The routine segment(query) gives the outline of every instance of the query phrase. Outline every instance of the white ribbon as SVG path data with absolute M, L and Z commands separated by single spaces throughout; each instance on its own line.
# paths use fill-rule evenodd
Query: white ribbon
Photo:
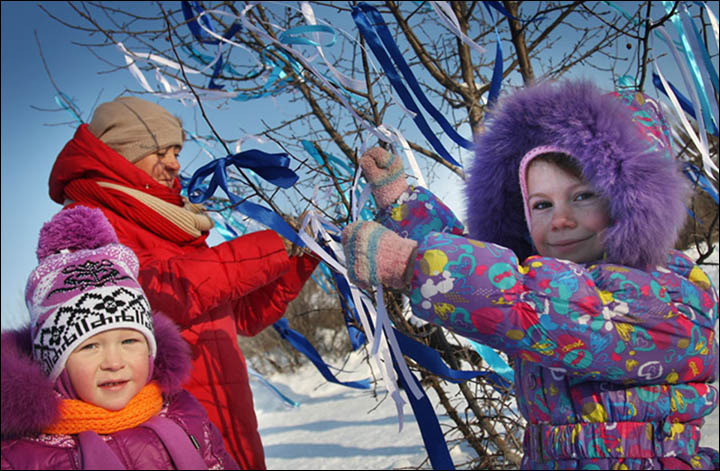
M 429 1 L 430 4 L 437 15 L 438 19 L 454 34 L 463 42 L 476 51 L 481 54 L 485 53 L 486 49 L 476 43 L 470 38 L 462 32 L 457 18 L 447 1 Z
M 326 58 L 322 47 L 318 45 L 316 48 L 320 56 L 323 60 L 328 68 L 332 73 L 345 88 L 352 90 L 365 90 L 365 83 L 362 81 L 353 79 L 344 75 L 335 69 L 335 68 Z M 302 13 L 309 25 L 316 25 L 317 23 L 312 7 L 308 2 L 304 1 L 301 4 Z M 315 33 L 317 43 L 319 44 L 319 34 Z
M 388 133 L 386 135 L 401 147 L 417 181 L 418 181 L 418 185 L 427 189 L 428 187 L 418 164 L 415 158 L 414 154 L 407 141 L 398 129 L 392 126 L 384 124 L 378 127 Z
M 165 93 L 159 92 L 152 88 L 144 75 L 137 65 L 137 60 L 153 61 L 172 68 L 180 68 L 178 64 L 156 55 L 148 53 L 141 54 L 128 50 L 121 42 L 117 42 L 117 46 L 123 54 L 129 71 L 136 79 L 143 89 L 148 92 L 160 97 L 177 99 L 183 101 L 187 100 L 194 103 L 196 100 L 195 96 L 190 90 L 186 89 L 182 83 L 176 80 L 177 86 L 173 86 L 163 77 L 162 73 L 159 69 L 155 68 L 155 75 L 158 80 L 166 91 Z M 214 100 L 233 98 L 239 94 L 236 92 L 227 92 L 215 90 L 197 90 L 196 93 L 201 99 Z M 189 68 L 184 68 L 186 73 L 200 73 L 202 72 Z

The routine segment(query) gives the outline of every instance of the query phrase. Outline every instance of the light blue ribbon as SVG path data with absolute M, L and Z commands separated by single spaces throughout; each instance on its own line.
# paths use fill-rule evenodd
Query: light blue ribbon
M 681 41 L 681 45 L 680 50 L 684 55 L 689 67 L 691 71 L 691 76 L 695 86 L 700 104 L 702 116 L 708 132 L 712 132 L 712 126 L 716 124 L 710 112 L 710 106 L 705 85 L 704 85 L 700 68 L 696 60 L 691 43 L 691 38 L 686 32 L 683 23 L 683 18 L 682 16 L 685 12 L 681 6 L 679 13 L 672 16 L 671 20 L 676 29 Z M 672 11 L 674 2 L 669 2 L 664 0 L 663 4 L 668 13 Z M 689 22 L 691 20 L 686 20 L 685 23 Z M 696 39 L 693 35 L 692 39 Z

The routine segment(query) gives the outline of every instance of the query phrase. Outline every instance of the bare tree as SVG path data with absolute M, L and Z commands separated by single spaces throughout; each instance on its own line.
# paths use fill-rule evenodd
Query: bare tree
M 244 198 L 260 201 L 282 215 L 297 214 L 310 206 L 340 227 L 348 223 L 355 194 L 347 190 L 352 186 L 360 150 L 375 145 L 389 146 L 392 139 L 382 138 L 382 125 L 394 127 L 407 138 L 409 148 L 420 156 L 425 173 L 436 179 L 442 173 L 462 184 L 463 168 L 453 163 L 417 129 L 412 112 L 405 111 L 377 58 L 351 19 L 361 4 L 354 2 L 309 2 L 317 16 L 317 24 L 332 27 L 295 34 L 292 29 L 312 22 L 299 4 L 228 2 L 202 2 L 186 16 L 175 2 L 159 2 L 152 8 L 124 4 L 122 9 L 105 2 L 69 2 L 72 14 L 57 15 L 54 8 L 44 7 L 46 13 L 72 30 L 87 32 L 88 40 L 76 46 L 87 48 L 108 66 L 104 73 L 126 73 L 131 66 L 147 74 L 159 72 L 169 86 L 152 91 L 195 101 L 200 116 L 193 131 L 230 155 L 239 135 L 222 134 L 216 129 L 220 114 L 244 112 L 253 105 L 258 114 L 258 127 L 245 132 L 266 138 L 289 154 L 302 179 L 290 190 L 281 193 L 254 180 L 251 175 L 233 170 L 231 189 Z M 602 2 L 501 2 L 505 11 L 488 6 L 488 2 L 409 2 L 387 1 L 373 3 L 422 91 L 447 122 L 470 142 L 482 128 L 491 90 L 496 47 L 502 48 L 503 62 L 499 72 L 503 90 L 511 90 L 534 81 L 565 76 L 581 69 L 612 81 L 621 75 L 631 75 L 642 90 L 652 57 L 649 36 L 654 28 L 668 21 L 672 13 L 652 14 L 651 2 L 632 2 L 626 16 Z M 408 360 L 413 369 L 420 372 L 425 386 L 433 388 L 455 426 L 445 431 L 448 442 L 464 441 L 475 450 L 477 458 L 461 467 L 511 469 L 520 466 L 523 421 L 515 407 L 512 392 L 480 378 L 455 386 Z M 386 298 L 391 318 L 398 329 L 438 350 L 450 367 L 487 370 L 489 365 L 473 350 L 439 328 L 413 325 L 403 314 L 399 296 L 391 292 Z M 683 244 L 706 242 L 704 258 L 717 240 L 717 204 L 710 206 L 716 217 L 690 227 Z M 461 164 L 471 154 L 469 149 L 433 130 L 450 157 Z M 289 117 L 261 113 L 263 102 L 274 100 L 296 111 Z M 685 145 L 680 157 L 702 167 L 702 160 Z M 212 202 L 215 209 L 231 206 L 228 201 L 217 196 Z M 127 64 L 117 48 L 122 43 L 133 62 Z M 319 44 L 332 67 L 324 65 L 315 44 Z M 300 36 L 315 43 L 291 44 L 290 39 Z M 697 12 L 705 35 L 710 24 Z M 458 35 L 447 26 L 454 16 Z M 322 315 L 340 315 L 337 306 Z M 711 149 L 717 162 L 717 139 Z M 440 11 L 440 4 L 449 6 L 450 12 Z M 151 93 L 140 87 L 132 93 Z M 299 308 L 303 316 L 313 309 Z M 211 102 L 224 92 L 229 95 Z

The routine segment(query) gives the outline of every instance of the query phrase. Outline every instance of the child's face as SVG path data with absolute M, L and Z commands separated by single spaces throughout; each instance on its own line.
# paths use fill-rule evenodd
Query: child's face
M 137 330 L 123 328 L 106 331 L 92 336 L 78 346 L 69 357 L 66 363 L 66 370 L 77 394 L 83 401 L 113 411 L 123 409 L 131 399 L 146 385 L 149 372 L 149 348 L 145 336 Z
M 530 216 L 531 237 L 539 254 L 543 256 L 568 260 L 578 263 L 592 262 L 601 259 L 604 253 L 603 232 L 610 224 L 610 220 L 607 202 L 601 198 L 590 184 L 571 175 L 554 164 L 540 160 L 531 163 L 527 171 L 528 204 Z

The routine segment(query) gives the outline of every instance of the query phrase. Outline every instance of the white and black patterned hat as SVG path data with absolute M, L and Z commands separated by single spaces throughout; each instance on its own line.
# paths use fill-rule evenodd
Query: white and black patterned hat
M 146 336 L 152 358 L 156 356 L 156 344 L 153 332 L 152 311 L 137 278 L 139 265 L 136 255 L 128 248 L 120 244 L 114 231 L 101 210 L 78 206 L 60 212 L 41 228 L 37 251 L 40 265 L 30 274 L 25 291 L 26 304 L 30 312 L 33 354 L 53 382 L 60 375 L 70 354 L 87 338 L 107 330 L 125 328 L 138 330 Z

